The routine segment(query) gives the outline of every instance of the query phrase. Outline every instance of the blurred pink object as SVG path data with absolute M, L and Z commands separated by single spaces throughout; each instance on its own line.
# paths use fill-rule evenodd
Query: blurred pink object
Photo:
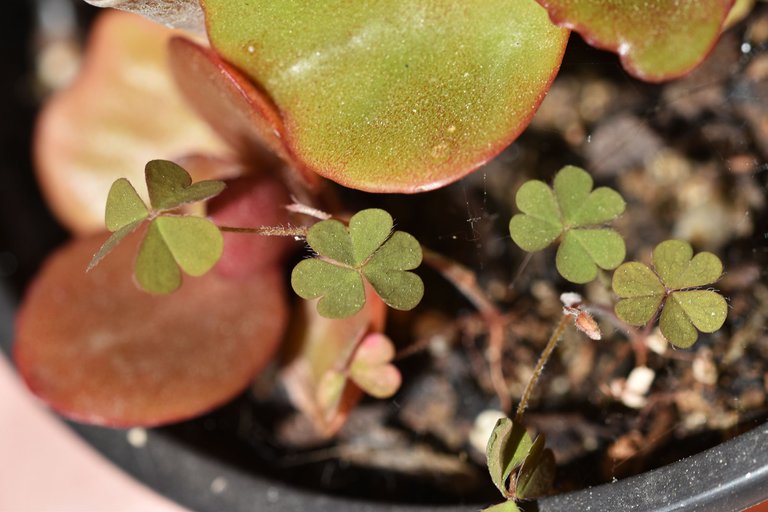
M 47 511 L 110 512 L 185 512 L 182 508 L 138 483 L 109 463 L 39 404 L 17 378 L 6 358 L 0 355 L 0 464 L 0 512 L 43 512 Z

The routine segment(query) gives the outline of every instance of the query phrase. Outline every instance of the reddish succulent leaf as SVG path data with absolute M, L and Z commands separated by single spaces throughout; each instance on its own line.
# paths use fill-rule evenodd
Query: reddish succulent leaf
M 169 42 L 170 66 L 179 88 L 195 110 L 244 158 L 253 157 L 257 160 L 263 160 L 267 155 L 262 151 L 265 147 L 294 166 L 308 182 L 315 183 L 318 176 L 308 171 L 291 157 L 283 141 L 284 135 L 283 122 L 272 101 L 247 78 L 210 49 L 182 37 L 175 37 Z
M 288 212 L 284 207 L 290 199 L 283 184 L 267 177 L 258 178 L 246 177 L 227 182 L 227 188 L 218 196 L 208 202 L 208 212 L 214 222 L 219 226 L 238 227 L 276 226 L 288 224 Z M 248 275 L 266 267 L 278 264 L 283 258 L 288 250 L 296 245 L 292 239 L 284 237 L 270 237 L 244 233 L 233 233 L 223 232 L 225 252 L 214 269 L 222 275 L 237 278 Z
M 104 206 L 110 186 L 117 178 L 124 177 L 135 183 L 143 183 L 144 166 L 147 161 L 158 158 L 170 159 L 196 152 L 222 154 L 229 152 L 221 141 L 184 103 L 177 91 L 167 67 L 166 43 L 174 32 L 135 15 L 106 11 L 97 21 L 90 39 L 84 67 L 72 87 L 56 95 L 47 105 L 38 122 L 34 151 L 41 185 L 49 203 L 60 220 L 75 233 L 92 233 L 104 229 Z M 146 191 L 141 187 L 138 192 L 146 199 Z M 218 176 L 193 176 L 196 180 Z
M 202 0 L 209 37 L 217 51 L 265 89 L 280 110 L 285 124 L 285 141 L 298 160 L 316 172 L 346 186 L 380 192 L 416 192 L 436 188 L 464 176 L 500 152 L 524 129 L 546 92 L 560 64 L 569 32 L 553 27 L 543 9 L 530 0 L 438 0 L 288 2 L 224 0 Z
M 101 235 L 75 240 L 51 256 L 24 298 L 18 317 L 14 354 L 19 370 L 31 389 L 60 413 L 79 421 L 111 426 L 156 425 L 177 421 L 203 413 L 228 400 L 245 388 L 254 376 L 271 358 L 282 337 L 286 319 L 284 284 L 279 270 L 275 266 L 237 280 L 224 279 L 213 273 L 187 281 L 174 295 L 155 297 L 139 291 L 132 280 L 130 270 L 143 229 L 124 240 L 98 267 L 87 274 L 82 270 L 105 237 Z
M 203 14 L 198 0 L 85 0 L 96 7 L 104 7 L 120 9 L 142 15 L 159 23 L 172 27 L 202 32 L 203 26 Z
M 327 319 L 317 314 L 316 301 L 301 301 L 295 313 L 297 317 L 292 322 L 292 332 L 289 338 L 289 351 L 286 365 L 281 373 L 281 378 L 293 403 L 312 423 L 318 434 L 327 437 L 334 435 L 343 425 L 349 412 L 362 396 L 359 388 L 347 382 L 338 397 L 339 388 L 332 382 L 339 379 L 333 374 L 348 361 L 358 341 L 369 332 L 379 332 L 383 329 L 386 312 L 386 306 L 372 290 L 368 289 L 366 303 L 362 310 L 353 316 L 345 319 Z
M 548 10 L 554 23 L 577 31 L 592 45 L 618 53 L 626 70 L 638 78 L 653 82 L 671 79 L 685 74 L 701 62 L 716 43 L 734 0 L 608 0 L 604 1 L 584 0 L 536 0 Z

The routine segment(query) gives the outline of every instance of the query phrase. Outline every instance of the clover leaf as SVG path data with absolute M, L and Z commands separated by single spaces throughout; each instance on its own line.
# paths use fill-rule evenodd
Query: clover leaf
M 702 252 L 694 255 L 690 244 L 680 240 L 668 240 L 657 245 L 652 254 L 653 269 L 639 262 L 629 262 L 622 265 L 615 271 L 613 278 L 613 289 L 621 299 L 615 306 L 616 315 L 630 325 L 640 326 L 649 322 L 660 311 L 660 328 L 663 335 L 674 345 L 680 348 L 687 348 L 694 344 L 698 337 L 697 331 L 709 333 L 718 330 L 724 323 L 727 313 L 727 302 L 718 292 L 700 288 L 714 283 L 721 277 L 723 270 L 721 260 L 712 253 Z
M 545 447 L 545 437 L 539 434 L 533 441 L 524 426 L 507 418 L 501 418 L 497 422 L 489 438 L 486 450 L 487 464 L 492 480 L 504 497 L 525 499 L 539 496 L 548 492 L 553 483 L 555 463 L 553 453 Z M 517 475 L 508 482 L 517 469 Z
M 350 316 L 360 310 L 365 302 L 364 277 L 386 304 L 396 309 L 410 310 L 420 302 L 424 290 L 422 280 L 410 271 L 420 265 L 422 257 L 421 247 L 414 237 L 407 233 L 399 231 L 392 232 L 393 220 L 387 212 L 379 209 L 366 209 L 351 217 L 348 227 L 336 220 L 325 220 L 314 225 L 308 230 L 307 242 L 319 257 L 302 261 L 294 268 L 291 278 L 292 286 L 298 295 L 306 299 L 320 298 L 317 307 L 321 315 L 330 318 L 342 318 Z
M 105 216 L 106 227 L 113 233 L 94 256 L 88 266 L 88 271 L 94 267 L 128 235 L 137 229 L 145 220 L 152 219 L 140 247 L 135 266 L 135 276 L 138 283 L 145 290 L 154 293 L 170 293 L 181 285 L 181 270 L 192 276 L 202 276 L 217 262 L 223 251 L 223 238 L 217 226 L 210 221 L 199 217 L 172 215 L 168 212 L 189 203 L 201 201 L 218 195 L 226 186 L 222 181 L 203 181 L 193 184 L 190 175 L 181 167 L 170 161 L 154 160 L 147 163 L 144 171 L 150 199 L 151 209 L 146 206 L 131 183 L 126 178 L 120 178 L 113 183 L 108 195 Z
M 560 238 L 556 259 L 557 271 L 566 279 L 575 283 L 586 283 L 596 278 L 598 267 L 607 270 L 615 268 L 624 260 L 626 250 L 622 237 L 614 230 L 603 226 L 622 214 L 626 205 L 621 196 L 614 190 L 607 187 L 601 187 L 593 190 L 593 180 L 586 171 L 574 166 L 566 166 L 556 174 L 552 188 L 538 180 L 531 180 L 522 185 L 516 195 L 516 204 L 522 213 L 514 215 L 509 224 L 510 233 L 514 242 L 524 250 L 531 252 L 542 250 Z

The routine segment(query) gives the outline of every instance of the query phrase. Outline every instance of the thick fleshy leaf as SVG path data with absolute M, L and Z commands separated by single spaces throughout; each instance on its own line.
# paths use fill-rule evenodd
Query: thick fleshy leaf
M 619 0 L 596 1 L 592 0 L 536 0 L 548 10 L 553 21 L 557 24 L 577 31 L 591 44 L 597 47 L 609 49 L 618 53 L 626 70 L 638 78 L 649 81 L 660 81 L 682 76 L 704 59 L 716 42 L 721 32 L 725 20 L 734 0 Z
M 329 319 L 320 315 L 312 302 L 304 302 L 296 311 L 296 316 L 291 323 L 292 329 L 286 354 L 287 362 L 279 375 L 293 404 L 309 419 L 319 434 L 330 438 L 342 426 L 349 412 L 362 396 L 358 387 L 349 383 L 344 375 L 345 385 L 340 390 L 337 369 L 345 363 L 361 338 L 370 332 L 379 332 L 383 329 L 386 312 L 386 306 L 370 291 L 363 307 L 356 315 L 342 319 Z
M 199 0 L 84 0 L 93 5 L 99 7 L 120 9 L 142 15 L 154 21 L 171 27 L 190 30 L 202 33 L 204 29 L 204 19 Z
M 284 184 L 268 176 L 241 178 L 227 182 L 227 189 L 207 203 L 208 214 L 217 225 L 232 227 L 278 226 L 289 225 L 289 217 L 285 206 L 290 200 Z M 291 249 L 299 246 L 298 242 L 288 237 L 270 237 L 245 234 L 223 232 L 225 251 L 214 270 L 222 275 L 234 278 L 248 275 L 260 269 L 283 263 L 287 254 Z
M 509 227 L 511 236 L 514 242 L 524 250 L 531 252 L 542 250 L 548 246 L 560 236 L 563 228 L 560 211 L 552 189 L 544 183 L 538 180 L 530 180 L 522 185 L 516 195 L 516 204 L 523 213 L 512 217 Z
M 510 418 L 501 418 L 497 422 L 489 438 L 486 450 L 487 464 L 492 480 L 504 497 L 509 497 L 507 481 L 514 470 L 522 464 L 530 451 L 533 441 L 522 424 L 514 423 Z
M 399 389 L 402 379 L 399 370 L 391 363 L 395 356 L 395 348 L 391 340 L 381 333 L 374 333 L 365 337 L 356 351 L 349 369 L 350 377 L 364 392 L 376 398 L 389 398 Z
M 657 273 L 667 288 L 674 289 L 693 288 L 713 283 L 721 277 L 723 269 L 720 259 L 710 252 L 702 252 L 693 257 L 693 249 L 689 243 L 681 240 L 668 240 L 657 245 L 653 252 L 653 263 Z
M 359 273 L 355 270 L 339 266 L 316 258 L 302 260 L 294 269 L 291 276 L 291 285 L 295 292 L 301 297 L 308 300 L 320 298 L 317 307 L 320 314 L 327 318 L 344 318 L 354 315 L 363 307 L 366 300 L 363 280 Z
M 716 292 L 707 290 L 693 290 L 673 292 L 666 302 L 660 320 L 660 328 L 662 333 L 671 343 L 680 348 L 687 348 L 693 345 L 698 337 L 697 329 L 702 332 L 713 332 L 718 330 L 723 324 L 727 315 L 727 304 L 724 298 Z
M 422 299 L 424 292 L 424 286 L 420 277 L 413 273 L 407 271 L 414 269 L 420 265 L 422 260 L 421 246 L 413 236 L 405 232 L 397 231 L 373 254 L 368 262 L 362 269 L 363 274 L 386 304 L 396 309 L 403 310 L 413 309 Z
M 58 218 L 69 228 L 79 234 L 103 230 L 104 214 L 103 208 L 110 188 L 115 180 L 124 177 L 137 184 L 143 182 L 144 163 L 155 158 L 173 159 L 191 153 L 224 154 L 230 152 L 219 139 L 186 105 L 177 92 L 168 68 L 166 44 L 174 32 L 137 16 L 118 12 L 105 12 L 97 20 L 90 39 L 83 69 L 73 86 L 53 97 L 44 110 L 37 125 L 34 152 L 41 185 L 48 201 Z M 210 166 L 213 176 L 195 175 L 196 180 L 219 177 L 218 169 Z M 143 198 L 148 199 L 142 186 L 138 191 Z
M 608 270 L 615 268 L 625 259 L 625 246 L 623 238 L 615 231 L 610 229 L 574 229 L 567 231 L 557 252 L 556 265 L 558 271 L 565 279 L 578 284 L 589 282 L 596 278 L 598 267 Z
M 167 210 L 177 208 L 185 204 L 197 202 L 212 198 L 224 190 L 225 186 L 224 181 L 214 180 L 204 180 L 192 184 L 192 178 L 186 170 L 173 162 L 165 160 L 152 160 L 145 165 L 145 178 L 151 205 L 156 210 Z
M 515 485 L 515 497 L 522 499 L 529 499 L 539 497 L 548 494 L 551 490 L 554 482 L 555 472 L 555 462 L 553 452 L 545 447 L 545 437 L 542 433 L 534 441 L 520 469 Z
M 140 197 L 131 183 L 126 178 L 120 178 L 113 183 L 108 194 L 105 213 L 105 223 L 108 230 L 112 232 L 118 231 L 130 224 L 133 224 L 148 217 L 149 211 L 144 202 Z
M 283 122 L 273 102 L 266 94 L 235 68 L 226 62 L 214 51 L 182 37 L 173 37 L 169 43 L 170 67 L 179 88 L 192 107 L 244 160 L 262 162 L 269 168 L 275 155 L 290 163 L 290 168 L 299 172 L 299 178 L 311 187 L 319 181 L 317 174 L 308 170 L 291 155 L 283 140 L 285 136 Z
M 554 179 L 553 186 L 558 205 L 562 214 L 562 222 L 568 227 L 580 227 L 604 224 L 614 220 L 624 212 L 626 204 L 621 196 L 614 190 L 607 187 L 601 187 L 593 191 L 593 180 L 587 172 L 580 168 L 573 166 L 566 166 L 558 172 Z
M 26 294 L 18 316 L 14 354 L 19 370 L 31 389 L 60 413 L 79 421 L 113 426 L 154 425 L 178 421 L 203 413 L 227 401 L 243 390 L 257 373 L 272 357 L 281 339 L 287 316 L 283 279 L 278 269 L 266 268 L 255 274 L 236 280 L 225 279 L 214 273 L 187 282 L 176 294 L 165 296 L 150 296 L 134 287 L 129 271 L 141 236 L 137 231 L 115 249 L 110 257 L 87 275 L 82 270 L 104 239 L 103 235 L 76 240 L 51 256 Z
M 462 2 L 411 0 L 302 3 L 259 1 L 247 3 L 235 0 L 203 0 L 208 33 L 214 47 L 227 59 L 263 87 L 278 107 L 284 119 L 287 145 L 296 158 L 318 173 L 344 185 L 370 191 L 415 192 L 436 188 L 462 177 L 498 153 L 522 131 L 542 99 L 560 63 L 568 32 L 553 26 L 542 8 L 529 0 L 499 0 Z

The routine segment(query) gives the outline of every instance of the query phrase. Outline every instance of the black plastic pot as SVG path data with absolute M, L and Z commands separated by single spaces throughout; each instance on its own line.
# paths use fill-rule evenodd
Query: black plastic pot
M 125 431 L 71 424 L 72 428 L 94 447 L 126 472 L 160 493 L 193 510 L 203 512 L 290 511 L 313 512 L 327 511 L 342 512 L 467 512 L 480 509 L 481 505 L 433 506 L 375 503 L 341 498 L 297 489 L 286 483 L 274 481 L 230 466 L 159 431 L 150 430 L 145 446 L 135 447 L 129 443 Z M 544 499 L 526 506 L 525 510 L 572 512 L 577 511 L 706 511 L 737 512 L 768 499 L 768 424 L 763 424 L 748 432 L 706 451 L 653 471 L 612 483 Z M 0 285 L 0 337 L 7 354 L 12 336 L 14 300 L 6 283 Z

